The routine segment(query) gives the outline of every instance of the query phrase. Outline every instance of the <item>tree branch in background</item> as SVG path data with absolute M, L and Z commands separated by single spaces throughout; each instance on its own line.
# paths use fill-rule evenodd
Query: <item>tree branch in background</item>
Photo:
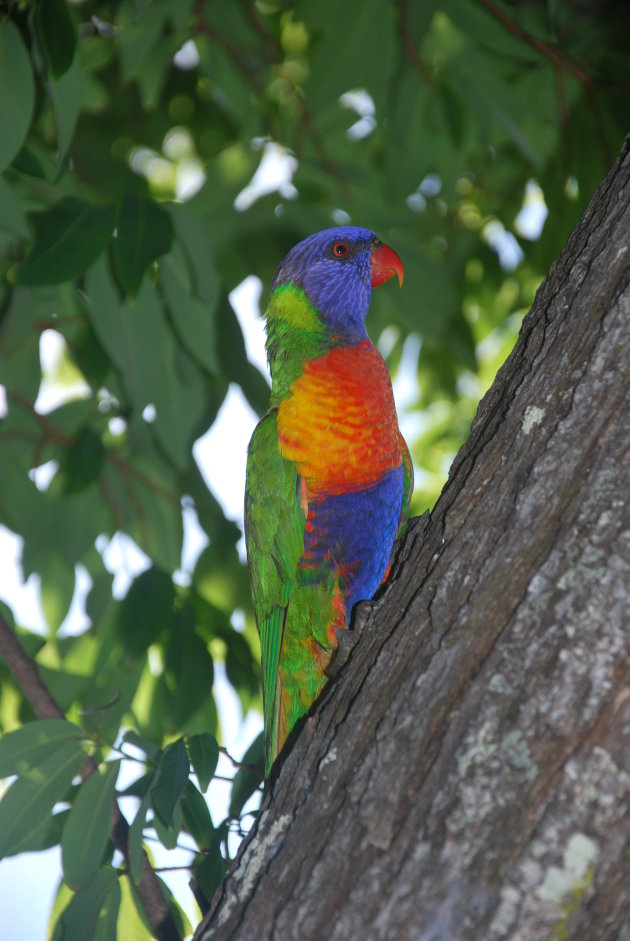
M 558 46 L 540 39 L 523 28 L 510 17 L 503 8 L 492 0 L 477 0 L 478 4 L 482 6 L 493 16 L 513 35 L 538 51 L 556 67 L 570 72 L 578 78 L 584 85 L 590 85 L 592 79 L 588 71 L 569 57 L 565 55 Z
M 526 30 L 513 20 L 502 7 L 492 0 L 477 0 L 478 4 L 482 6 L 494 17 L 513 35 L 536 50 L 552 63 L 559 73 L 568 72 L 575 76 L 584 86 L 595 129 L 595 133 L 601 153 L 604 166 L 608 165 L 613 156 L 606 143 L 606 136 L 595 92 L 595 82 L 589 71 L 563 52 L 557 45 L 540 39 Z M 559 107 L 564 124 L 563 98 L 559 96 Z M 606 83 L 622 88 L 614 83 Z
M 414 67 L 422 81 L 431 86 L 435 85 L 435 81 L 427 64 L 416 48 L 411 35 L 409 23 L 409 0 L 400 0 L 398 11 L 398 33 L 402 49 L 405 55 Z
M 66 719 L 64 715 L 42 680 L 35 662 L 25 653 L 16 636 L 0 613 L 0 653 L 32 708 L 39 719 Z M 142 876 L 136 887 L 137 891 L 156 938 L 160 941 L 181 941 L 180 935 L 158 880 L 143 849 Z M 129 864 L 129 827 L 114 799 L 111 837 L 116 847 Z M 85 779 L 99 767 L 93 758 L 89 757 L 81 775 Z

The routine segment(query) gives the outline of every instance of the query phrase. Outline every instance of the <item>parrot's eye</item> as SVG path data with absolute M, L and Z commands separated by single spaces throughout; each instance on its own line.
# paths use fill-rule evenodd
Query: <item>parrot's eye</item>
M 344 257 L 348 254 L 349 250 L 348 245 L 342 242 L 338 242 L 333 247 L 333 252 L 334 256 L 339 258 Z

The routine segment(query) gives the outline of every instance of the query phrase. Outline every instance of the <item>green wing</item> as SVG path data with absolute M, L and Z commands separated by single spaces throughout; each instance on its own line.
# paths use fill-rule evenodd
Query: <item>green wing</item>
M 414 485 L 414 475 L 413 466 L 409 450 L 405 440 L 399 432 L 403 464 L 403 493 L 402 506 L 398 530 L 398 536 L 401 533 L 405 523 Z
M 295 583 L 297 565 L 304 549 L 303 538 L 306 515 L 300 504 L 299 494 L 300 480 L 294 464 L 279 455 L 275 409 L 264 416 L 254 431 L 248 450 L 245 505 L 245 535 L 255 613 L 261 641 L 266 763 L 267 775 L 278 750 L 280 696 L 278 670 L 290 597 Z

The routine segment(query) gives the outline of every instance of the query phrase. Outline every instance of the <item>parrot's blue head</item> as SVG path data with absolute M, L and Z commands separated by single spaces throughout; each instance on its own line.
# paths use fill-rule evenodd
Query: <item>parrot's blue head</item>
M 302 288 L 310 302 L 318 309 L 319 315 L 335 335 L 351 338 L 365 337 L 364 323 L 371 297 L 372 288 L 382 284 L 396 273 L 402 285 L 403 273 L 402 261 L 394 251 L 379 240 L 373 232 L 364 228 L 352 226 L 342 226 L 324 230 L 310 236 L 294 246 L 278 267 L 272 283 L 272 290 L 281 285 L 292 283 Z

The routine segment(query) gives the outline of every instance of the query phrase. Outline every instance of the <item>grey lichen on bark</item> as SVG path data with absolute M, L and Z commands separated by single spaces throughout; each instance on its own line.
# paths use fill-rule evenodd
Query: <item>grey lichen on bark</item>
M 392 939 L 422 941 L 538 941 L 549 937 L 608 940 L 630 938 L 630 288 L 630 148 L 628 142 L 539 291 L 513 352 L 483 402 L 434 512 L 410 523 L 387 588 L 349 661 L 312 712 L 283 763 L 255 831 L 242 850 L 196 936 L 199 941 L 238 939 Z

